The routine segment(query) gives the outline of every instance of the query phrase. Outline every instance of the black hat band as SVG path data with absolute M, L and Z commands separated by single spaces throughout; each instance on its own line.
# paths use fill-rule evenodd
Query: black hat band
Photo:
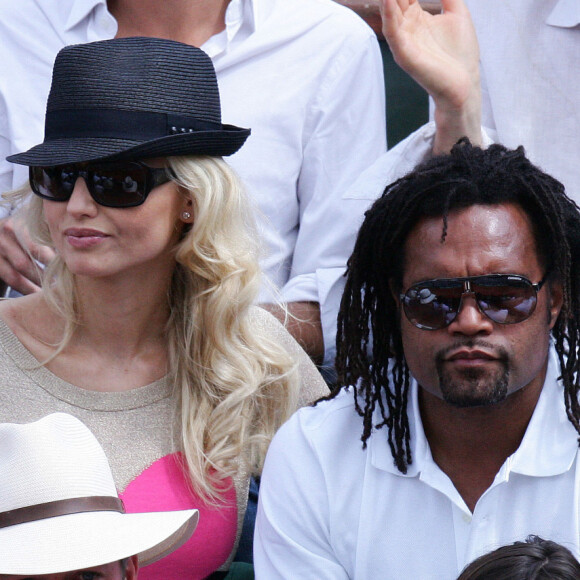
M 94 137 L 127 139 L 137 141 L 145 141 L 171 135 L 193 133 L 203 131 L 214 131 L 223 129 L 221 124 L 197 119 L 189 116 L 153 112 L 104 109 L 69 109 L 47 112 L 45 124 L 45 141 L 72 138 L 86 138 Z

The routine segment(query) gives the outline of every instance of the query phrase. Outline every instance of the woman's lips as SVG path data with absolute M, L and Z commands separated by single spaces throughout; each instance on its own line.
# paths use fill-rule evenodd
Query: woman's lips
M 103 242 L 108 236 L 104 233 L 98 230 L 83 228 L 68 228 L 63 232 L 68 243 L 73 247 L 79 249 L 84 249 L 93 247 Z

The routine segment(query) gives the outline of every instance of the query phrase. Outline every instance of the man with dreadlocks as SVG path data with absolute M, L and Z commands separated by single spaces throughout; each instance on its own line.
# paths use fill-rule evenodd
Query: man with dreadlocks
M 388 187 L 367 213 L 348 265 L 346 288 L 339 316 L 337 369 L 341 388 L 314 407 L 301 410 L 282 427 L 269 450 L 262 481 L 255 547 L 256 577 L 270 580 L 304 578 L 322 580 L 373 579 L 452 580 L 467 563 L 491 549 L 537 534 L 563 544 L 580 555 L 579 369 L 580 331 L 580 212 L 559 183 L 528 161 L 522 148 L 509 150 L 497 144 L 484 151 L 463 139 L 446 155 L 435 157 Z

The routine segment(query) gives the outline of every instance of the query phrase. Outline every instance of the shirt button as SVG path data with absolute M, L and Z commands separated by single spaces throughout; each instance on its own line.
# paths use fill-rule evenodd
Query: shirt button
M 463 521 L 466 523 L 471 523 L 472 518 L 469 514 L 465 514 L 465 512 L 462 516 Z

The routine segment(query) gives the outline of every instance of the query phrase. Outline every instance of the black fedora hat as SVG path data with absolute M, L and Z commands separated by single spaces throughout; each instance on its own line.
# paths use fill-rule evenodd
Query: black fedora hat
M 197 155 L 225 156 L 235 153 L 249 136 L 250 130 L 222 123 L 218 85 L 212 62 L 202 50 L 182 43 L 156 38 L 135 37 L 109 40 L 65 47 L 57 55 L 53 70 L 52 83 L 47 105 L 44 142 L 25 152 L 9 156 L 7 161 L 28 166 L 56 165 L 85 162 L 128 160 L 179 155 Z

